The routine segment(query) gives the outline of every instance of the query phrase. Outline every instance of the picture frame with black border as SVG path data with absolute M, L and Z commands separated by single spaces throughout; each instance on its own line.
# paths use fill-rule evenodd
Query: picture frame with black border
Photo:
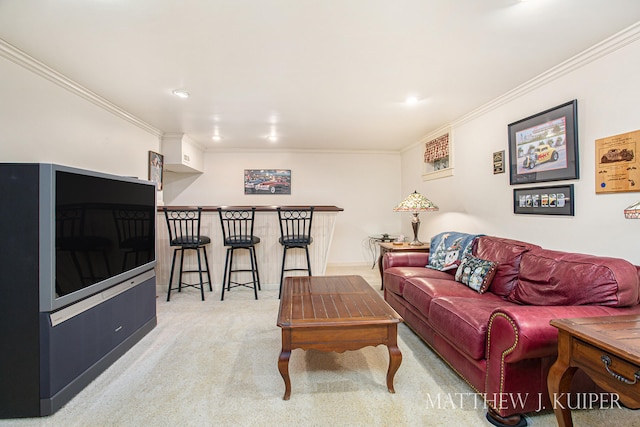
M 579 178 L 578 128 L 577 123 L 577 100 L 573 100 L 512 123 L 508 125 L 510 180 L 510 185 L 563 180 Z
M 163 180 L 164 172 L 163 174 L 164 155 L 151 151 L 149 151 L 148 166 L 148 180 L 152 182 L 156 183 L 157 191 L 163 191 Z
M 558 215 L 570 216 L 574 216 L 574 184 L 549 186 L 538 187 L 514 188 L 513 192 L 514 214 Z
M 494 152 L 493 155 L 493 174 L 500 174 L 505 172 L 504 164 L 505 150 L 500 150 L 502 151 Z

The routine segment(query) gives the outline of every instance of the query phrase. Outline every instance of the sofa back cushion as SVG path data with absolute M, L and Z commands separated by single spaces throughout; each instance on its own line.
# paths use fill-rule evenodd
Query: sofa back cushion
M 637 267 L 627 261 L 620 259 L 541 249 L 537 249 L 523 254 L 520 266 L 520 274 L 516 286 L 507 299 L 520 304 L 535 305 L 600 305 L 618 307 L 637 305 L 640 300 L 640 280 Z
M 521 258 L 524 253 L 539 246 L 524 242 L 490 236 L 482 236 L 476 239 L 473 254 L 478 258 L 498 263 L 495 274 L 488 291 L 506 298 L 511 292 L 515 286 L 519 271 Z

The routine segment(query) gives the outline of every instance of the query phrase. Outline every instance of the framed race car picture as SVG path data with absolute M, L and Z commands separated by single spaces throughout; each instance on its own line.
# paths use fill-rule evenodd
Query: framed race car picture
M 291 195 L 291 170 L 277 169 L 248 169 L 244 171 L 244 194 L 280 194 Z
M 508 125 L 510 174 L 510 185 L 560 180 L 575 179 L 579 178 L 578 152 L 577 101 L 573 100 Z

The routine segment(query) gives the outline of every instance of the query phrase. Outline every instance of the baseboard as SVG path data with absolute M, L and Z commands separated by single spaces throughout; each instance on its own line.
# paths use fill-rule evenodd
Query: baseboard
M 328 264 L 326 269 L 328 270 L 332 268 L 371 268 L 372 264 L 370 263 L 364 262 L 361 262 L 357 263 L 336 263 Z

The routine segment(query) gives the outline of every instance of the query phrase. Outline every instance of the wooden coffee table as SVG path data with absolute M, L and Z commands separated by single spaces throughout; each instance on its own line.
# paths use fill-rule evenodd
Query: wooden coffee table
M 621 316 L 611 316 L 552 320 L 550 324 L 558 329 L 558 358 L 548 373 L 548 390 L 559 427 L 572 426 L 571 412 L 567 401 L 567 397 L 575 371 L 579 368 L 592 378 L 603 389 L 618 394 L 620 400 L 625 406 L 635 409 L 640 408 L 640 315 L 625 315 Z
M 402 361 L 402 355 L 397 346 L 397 325 L 403 320 L 361 276 L 302 276 L 285 278 L 281 299 L 277 325 L 282 329 L 282 349 L 278 361 L 278 369 L 285 383 L 284 401 L 290 399 L 291 387 L 288 367 L 291 351 L 296 348 L 341 352 L 360 349 L 367 346 L 387 345 L 389 354 L 389 365 L 386 378 L 388 391 L 394 393 L 393 378 Z

